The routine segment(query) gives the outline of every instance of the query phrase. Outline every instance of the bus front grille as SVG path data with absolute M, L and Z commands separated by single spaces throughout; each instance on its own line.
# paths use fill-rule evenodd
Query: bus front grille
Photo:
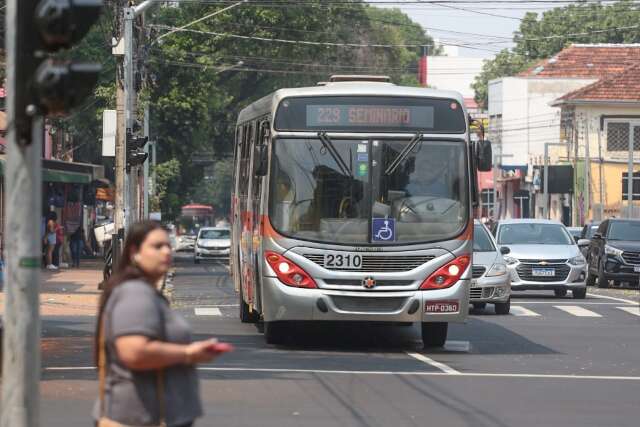
M 403 272 L 412 270 L 419 267 L 435 258 L 435 256 L 429 255 L 405 256 L 396 256 L 362 255 L 362 264 L 361 268 L 338 268 L 330 267 L 326 269 L 334 271 L 369 272 Z M 306 254 L 303 256 L 318 265 L 324 267 L 324 254 Z
M 338 310 L 356 312 L 395 312 L 403 308 L 406 302 L 407 297 L 377 297 L 373 298 L 342 296 L 331 296 L 332 301 Z

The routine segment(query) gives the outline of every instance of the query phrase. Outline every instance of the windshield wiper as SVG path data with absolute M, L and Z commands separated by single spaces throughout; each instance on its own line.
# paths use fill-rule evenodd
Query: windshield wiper
M 352 172 L 350 168 L 346 164 L 336 149 L 331 140 L 327 135 L 326 132 L 319 132 L 318 137 L 322 143 L 324 147 L 331 155 L 334 160 L 338 165 L 344 175 L 348 176 L 352 176 Z
M 416 145 L 422 141 L 422 133 L 416 133 L 416 134 L 407 145 L 399 154 L 387 168 L 385 171 L 385 175 L 391 175 L 397 168 L 400 164 L 416 146 Z

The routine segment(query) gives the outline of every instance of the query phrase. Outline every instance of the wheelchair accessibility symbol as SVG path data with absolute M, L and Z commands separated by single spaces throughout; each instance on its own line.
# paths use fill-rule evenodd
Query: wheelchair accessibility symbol
M 372 221 L 372 233 L 373 241 L 395 241 L 395 219 L 383 218 L 374 218 Z

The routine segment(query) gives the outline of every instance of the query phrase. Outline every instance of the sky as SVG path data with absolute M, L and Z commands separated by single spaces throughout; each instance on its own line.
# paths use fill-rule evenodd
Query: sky
M 441 5 L 429 4 L 418 5 L 413 2 L 405 6 L 391 5 L 380 5 L 380 7 L 398 7 L 409 16 L 412 20 L 429 29 L 429 34 L 442 43 L 450 42 L 465 45 L 473 44 L 470 48 L 460 47 L 459 52 L 460 56 L 491 58 L 501 49 L 512 46 L 511 40 L 514 32 L 519 28 L 520 20 L 527 11 L 541 13 L 553 7 L 551 3 L 526 3 L 521 5 L 503 4 L 487 1 L 474 4 L 468 4 L 453 5 L 449 3 Z M 476 12 L 455 10 L 450 7 L 470 9 Z M 502 15 L 506 17 L 491 16 L 487 14 Z M 371 0 L 371 4 L 382 0 Z M 567 3 L 559 2 L 559 6 Z

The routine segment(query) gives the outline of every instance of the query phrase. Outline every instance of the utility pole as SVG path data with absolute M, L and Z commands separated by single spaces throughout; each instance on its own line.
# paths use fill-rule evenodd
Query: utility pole
M 634 137 L 633 126 L 630 122 L 629 126 L 628 155 L 628 180 L 627 184 L 628 200 L 628 207 L 627 218 L 633 218 L 633 188 L 634 156 Z
M 143 182 L 142 187 L 144 204 L 143 211 L 143 218 L 148 220 L 149 216 L 149 163 L 148 161 L 143 164 Z M 146 105 L 144 112 L 144 137 L 149 138 L 149 127 L 150 125 L 149 120 L 150 120 L 149 113 L 150 115 L 149 105 Z M 150 144 L 148 142 L 144 148 L 145 153 L 149 155 Z
M 589 137 L 590 125 L 590 118 L 588 112 L 587 113 L 584 122 L 585 148 L 585 167 L 583 196 L 584 202 L 585 218 L 585 222 L 589 221 L 588 220 L 590 209 L 590 183 L 591 179 L 590 148 L 590 141 Z
M 497 187 L 498 173 L 499 169 L 502 164 L 502 158 L 512 158 L 514 154 L 502 154 L 502 145 L 500 145 L 499 154 L 496 149 L 493 152 L 493 209 L 492 217 L 494 221 L 498 221 L 498 208 L 497 210 L 498 200 Z
M 600 213 L 599 220 L 604 220 L 604 201 L 603 168 L 602 145 L 602 130 L 600 124 L 598 126 L 598 147 L 599 169 L 599 191 Z M 599 123 L 601 123 L 602 116 L 601 115 Z
M 41 332 L 39 291 L 41 279 L 42 238 L 40 231 L 42 208 L 42 182 L 41 157 L 44 134 L 44 116 L 49 115 L 63 115 L 81 102 L 93 91 L 100 69 L 99 65 L 61 59 L 54 54 L 80 41 L 100 15 L 101 1 L 91 0 L 78 3 L 37 0 L 7 0 L 6 5 L 5 37 L 6 43 L 7 96 L 7 114 L 8 122 L 7 139 L 8 159 L 5 172 L 7 221 L 5 230 L 6 254 L 6 278 L 3 323 L 3 362 L 1 427 L 38 427 L 40 423 L 40 406 L 39 383 L 41 371 L 40 338 Z
M 549 164 L 549 155 L 548 151 L 550 146 L 560 146 L 564 147 L 566 145 L 562 143 L 544 143 L 544 171 L 543 184 L 544 212 L 543 210 L 544 219 L 549 219 L 549 199 L 548 186 Z
M 6 206 L 7 222 L 5 227 L 6 265 L 4 316 L 2 402 L 1 427 L 36 427 L 40 425 L 39 400 L 39 380 L 41 369 L 39 296 L 41 255 L 40 216 L 42 209 L 41 153 L 44 128 L 42 117 L 32 117 L 36 113 L 26 81 L 37 63 L 29 55 L 35 48 L 33 29 L 28 26 L 32 21 L 36 3 L 32 1 L 7 0 L 6 21 L 7 116 L 9 125 L 7 130 L 6 195 Z

